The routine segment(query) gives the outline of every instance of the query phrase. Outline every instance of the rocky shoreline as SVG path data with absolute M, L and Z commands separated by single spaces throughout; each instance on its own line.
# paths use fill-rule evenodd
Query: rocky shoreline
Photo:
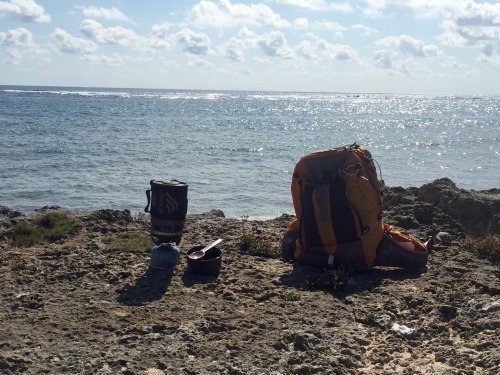
M 500 235 L 500 189 L 469 191 L 459 189 L 447 178 L 416 188 L 387 187 L 384 191 L 384 220 L 421 241 L 442 231 L 449 233 L 442 247 L 432 252 L 426 269 L 418 271 L 384 268 L 350 275 L 344 282 L 333 287 L 318 283 L 318 275 L 329 275 L 328 271 L 284 262 L 277 258 L 255 255 L 240 251 L 241 238 L 248 235 L 278 249 L 285 229 L 293 217 L 288 215 L 265 221 L 227 219 L 220 210 L 188 216 L 180 248 L 183 254 L 191 247 L 223 237 L 223 268 L 218 278 L 190 275 L 184 255 L 179 265 L 170 273 L 149 268 L 149 253 L 145 251 L 119 251 L 113 247 L 114 239 L 133 233 L 149 236 L 149 216 L 132 216 L 129 211 L 101 210 L 93 212 L 68 212 L 78 223 L 66 236 L 56 242 L 16 248 L 12 242 L 13 227 L 20 221 L 51 211 L 66 212 L 58 207 L 46 207 L 30 215 L 0 206 L 0 373 L 12 374 L 302 374 L 500 374 L 500 272 L 498 264 L 463 250 L 463 240 L 474 235 Z

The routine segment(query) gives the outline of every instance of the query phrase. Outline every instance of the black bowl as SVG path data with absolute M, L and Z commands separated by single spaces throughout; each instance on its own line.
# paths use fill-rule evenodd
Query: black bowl
M 201 275 L 214 276 L 218 276 L 220 272 L 222 264 L 222 250 L 216 247 L 213 247 L 207 251 L 203 257 L 198 259 L 193 259 L 189 258 L 189 254 L 204 248 L 204 246 L 195 246 L 187 251 L 187 256 L 188 270 L 194 274 Z

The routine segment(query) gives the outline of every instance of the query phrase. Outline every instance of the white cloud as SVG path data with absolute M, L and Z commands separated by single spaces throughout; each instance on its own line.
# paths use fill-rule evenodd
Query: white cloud
M 417 63 L 417 59 L 421 60 L 430 57 L 435 57 L 439 55 L 444 56 L 439 48 L 431 43 L 427 45 L 422 41 L 406 35 L 402 35 L 397 37 L 393 36 L 380 39 L 375 41 L 375 45 L 385 47 L 386 49 L 376 51 L 374 57 L 374 65 L 379 68 L 384 69 L 388 69 L 392 72 L 397 72 L 403 75 L 408 76 L 412 75 L 409 67 L 420 70 L 426 66 L 421 63 Z
M 322 0 L 274 0 L 275 3 L 301 8 L 316 10 L 323 10 L 328 8 L 328 5 L 326 1 Z
M 95 20 L 85 19 L 80 23 L 80 30 L 84 35 L 100 44 L 116 45 L 130 47 L 139 50 L 147 50 L 155 46 L 159 47 L 166 46 L 155 43 L 155 40 L 152 41 L 143 36 L 136 34 L 133 30 L 117 26 L 107 28 Z
M 362 36 L 371 36 L 377 34 L 378 32 L 377 30 L 371 27 L 359 24 L 357 24 L 352 26 L 351 25 L 351 29 L 360 31 Z
M 238 32 L 238 36 L 242 38 L 254 38 L 258 35 L 257 34 L 246 27 L 244 27 Z
M 87 40 L 75 37 L 70 34 L 64 30 L 60 28 L 56 28 L 53 33 L 53 37 L 56 39 L 58 48 L 60 52 L 71 54 L 88 54 L 96 52 L 96 46 L 94 42 Z
M 206 60 L 195 55 L 188 55 L 186 61 L 188 66 L 203 67 L 211 67 L 211 68 L 215 67 L 214 64 L 211 63 Z
M 220 46 L 219 49 L 224 56 L 233 61 L 238 62 L 244 62 L 244 55 L 245 43 L 241 40 L 233 37 L 229 39 L 229 41 Z
M 431 19 L 438 18 L 445 19 L 454 18 L 456 14 L 467 13 L 467 9 L 472 6 L 474 6 L 476 0 L 438 0 L 440 1 L 432 0 L 389 0 L 381 1 L 375 0 L 373 1 L 367 1 L 369 7 L 373 6 L 379 10 L 382 10 L 391 6 L 407 8 L 414 12 L 416 17 L 421 18 L 427 18 Z
M 390 73 L 388 74 L 398 73 L 402 75 L 408 76 L 412 75 L 408 66 L 412 63 L 410 60 L 402 60 L 398 54 L 391 51 L 384 50 L 386 51 L 376 51 L 374 58 L 374 66 L 381 69 L 385 69 Z
M 24 28 L 18 28 L 13 30 L 9 30 L 6 32 L 0 32 L 0 44 L 7 46 L 14 46 L 18 47 L 21 46 L 26 47 L 30 47 L 34 45 L 33 40 L 32 33 L 28 30 Z
M 293 59 L 294 55 L 293 51 L 288 45 L 286 41 L 285 37 L 283 33 L 279 31 L 272 31 L 274 32 L 266 33 L 256 39 L 256 45 L 262 50 L 265 55 L 272 57 L 280 57 L 286 59 Z
M 344 26 L 338 23 L 333 21 L 323 20 L 310 22 L 307 18 L 301 17 L 293 20 L 293 25 L 296 29 L 301 30 L 329 31 L 332 31 L 336 37 L 344 38 L 344 32 L 351 30 L 355 30 L 360 31 L 362 36 L 370 36 L 376 34 L 378 31 L 374 28 L 359 24 L 357 24 L 350 26 Z
M 8 58 L 7 63 L 13 65 L 20 65 L 24 59 L 36 59 L 38 63 L 47 62 L 50 58 L 48 51 L 35 44 L 34 42 L 32 33 L 28 30 L 24 28 L 16 28 L 18 29 L 9 30 L 5 32 L 0 32 L 0 46 L 5 46 L 7 49 Z
M 402 75 L 408 76 L 412 75 L 410 73 L 410 71 L 407 65 L 406 64 L 402 64 L 399 69 L 399 70 Z
M 336 22 L 324 20 L 320 20 L 322 21 L 317 21 L 310 23 L 310 28 L 315 30 L 332 31 L 336 36 L 341 38 L 343 37 L 343 33 L 346 29 L 347 28 L 343 26 Z
M 13 65 L 19 65 L 23 59 L 24 57 L 24 55 L 22 51 L 18 49 L 13 48 L 8 51 L 9 57 L 7 63 Z
M 465 38 L 458 33 L 454 21 L 443 21 L 442 26 L 445 31 L 437 38 L 445 45 L 460 47 L 465 46 L 469 43 Z
M 328 2 L 324 0 L 274 0 L 274 2 L 280 4 L 289 6 L 297 8 L 314 10 L 318 11 L 331 10 L 337 12 L 346 13 L 350 13 L 354 11 L 354 7 L 347 1 L 343 2 L 334 1 Z
M 97 53 L 97 45 L 92 41 L 76 37 L 75 37 L 64 30 L 56 27 L 52 35 L 57 42 L 57 46 L 60 52 L 70 54 L 80 55 L 82 60 L 93 63 L 102 63 L 114 66 L 122 65 L 124 62 L 124 58 L 117 53 L 113 53 L 110 55 L 106 55 Z
M 436 19 L 440 20 L 443 33 L 439 36 L 439 40 L 444 44 L 457 47 L 472 46 L 479 46 L 481 49 L 487 42 L 493 42 L 500 46 L 500 1 L 491 2 L 472 0 L 442 0 L 438 1 L 432 0 L 365 0 L 366 6 L 365 13 L 372 16 L 381 16 L 385 10 L 391 7 L 404 7 L 409 9 L 414 12 L 416 18 L 423 18 Z
M 299 43 L 295 49 L 296 53 L 300 56 L 308 60 L 313 60 L 317 58 L 315 45 L 309 41 L 305 40 Z
M 92 18 L 101 18 L 109 20 L 124 21 L 130 21 L 130 19 L 121 11 L 115 7 L 109 8 L 100 7 L 92 6 L 76 6 L 77 9 L 81 10 L 85 17 Z
M 33 0 L 11 0 L 7 2 L 0 2 L 0 15 L 5 15 L 20 19 L 25 22 L 42 23 L 47 23 L 51 21 L 50 15 L 46 13 L 43 7 L 39 5 Z
M 422 58 L 434 56 L 438 55 L 440 51 L 438 47 L 432 44 L 427 45 L 422 41 L 411 37 L 406 35 L 402 35 L 398 37 L 392 36 L 380 39 L 375 42 L 375 44 L 386 47 L 395 48 L 403 53 L 405 53 L 417 58 Z
M 170 29 L 170 25 L 166 23 L 161 24 L 153 25 L 151 31 L 149 39 L 149 43 L 151 47 L 156 49 L 165 48 L 169 48 L 171 45 L 171 39 L 169 33 Z
M 496 57 L 489 56 L 481 53 L 476 60 L 481 63 L 486 63 L 491 64 L 496 66 L 500 66 L 500 58 Z
M 316 47 L 324 57 L 328 59 L 339 60 L 345 60 L 358 61 L 358 55 L 356 51 L 350 46 L 342 44 L 332 44 L 322 39 L 316 42 Z
M 459 61 L 452 57 L 446 57 L 441 64 L 442 67 L 448 72 L 451 70 L 463 70 L 467 69 L 467 66 Z
M 389 69 L 393 68 L 393 62 L 395 58 L 394 54 L 388 51 L 380 51 L 376 52 L 374 57 L 375 65 L 376 67 L 384 69 Z
M 239 74 L 245 76 L 252 76 L 253 74 L 253 72 L 247 67 L 241 67 L 239 70 Z
M 182 47 L 182 51 L 195 55 L 208 55 L 211 51 L 211 42 L 209 38 L 206 34 L 193 32 L 192 30 L 185 28 L 178 32 L 173 35 L 173 39 L 179 43 Z
M 494 46 L 493 44 L 489 43 L 488 43 L 484 45 L 481 50 L 482 54 L 489 57 L 493 56 L 495 47 Z
M 156 24 L 152 26 L 152 29 L 151 36 L 160 39 L 167 39 L 168 37 L 168 31 L 170 31 L 171 27 L 168 23 L 164 23 L 160 24 Z
M 293 22 L 294 28 L 306 30 L 309 28 L 309 22 L 307 18 L 301 17 L 296 19 Z
M 500 3 L 493 4 L 491 3 L 479 3 L 469 2 L 466 4 L 460 1 L 461 7 L 453 13 L 447 14 L 447 18 L 441 23 L 444 30 L 443 34 L 439 38 L 443 43 L 454 46 L 458 46 L 477 45 L 481 47 L 486 44 L 492 42 L 500 45 Z
M 342 3 L 336 2 L 331 2 L 329 5 L 329 9 L 340 12 L 345 13 L 352 13 L 355 9 L 352 5 L 347 2 Z
M 342 44 L 332 44 L 323 39 L 312 42 L 308 40 L 302 40 L 293 48 L 290 47 L 283 33 L 279 31 L 275 31 L 259 35 L 246 28 L 241 28 L 239 34 L 246 46 L 260 49 L 267 57 L 279 57 L 285 59 L 293 59 L 301 57 L 307 60 L 318 60 L 322 59 L 331 60 L 350 60 L 356 62 L 360 61 L 358 55 L 354 48 L 348 45 Z M 258 61 L 264 61 L 264 60 L 257 58 Z
M 278 28 L 289 27 L 291 26 L 290 22 L 282 19 L 280 15 L 264 4 L 232 4 L 230 0 L 220 0 L 216 3 L 212 1 L 202 0 L 199 3 L 193 6 L 189 13 L 189 20 L 194 26 L 220 29 L 240 26 L 245 25 L 262 27 L 266 26 Z
M 13 30 L 9 30 L 6 32 L 0 32 L 0 45 L 8 47 L 8 50 L 7 50 L 9 58 L 6 62 L 12 65 L 19 65 L 25 56 L 30 54 L 30 50 L 32 50 L 34 46 L 32 35 L 30 31 L 24 28 L 18 28 Z
M 114 53 L 110 55 L 94 54 L 87 54 L 82 57 L 83 60 L 94 63 L 103 63 L 109 65 L 115 66 L 122 65 L 124 62 L 124 58 L 116 53 Z

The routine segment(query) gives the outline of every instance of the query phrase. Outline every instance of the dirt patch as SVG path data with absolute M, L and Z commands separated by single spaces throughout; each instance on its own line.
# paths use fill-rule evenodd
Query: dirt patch
M 489 232 L 496 232 L 499 212 L 496 192 L 463 192 L 440 180 L 433 188 L 448 193 L 430 192 L 429 187 L 406 189 L 388 188 L 384 197 L 387 222 L 422 240 L 444 229 L 451 234 L 448 246 L 431 254 L 427 268 L 418 272 L 401 269 L 379 269 L 352 275 L 341 289 L 315 288 L 310 280 L 322 270 L 240 252 L 238 244 L 243 235 L 251 235 L 278 247 L 284 232 L 293 217 L 285 215 L 269 221 L 245 221 L 224 218 L 220 211 L 188 216 L 180 248 L 183 256 L 191 246 L 206 244 L 219 237 L 223 238 L 223 267 L 219 277 L 199 277 L 189 274 L 185 257 L 171 273 L 149 268 L 149 252 L 116 252 L 109 249 L 110 240 L 123 232 L 150 233 L 149 216 L 133 216 L 127 211 L 102 210 L 89 213 L 72 212 L 78 223 L 75 230 L 57 243 L 23 248 L 11 247 L 12 226 L 25 215 L 2 206 L 0 214 L 0 373 L 59 374 L 65 373 L 94 374 L 467 374 L 496 374 L 500 372 L 500 271 L 498 266 L 463 251 L 459 242 L 468 233 L 476 233 L 477 219 L 471 221 L 462 213 L 458 215 L 450 208 L 454 193 L 478 200 L 491 209 L 492 218 L 482 212 L 483 228 L 487 223 Z

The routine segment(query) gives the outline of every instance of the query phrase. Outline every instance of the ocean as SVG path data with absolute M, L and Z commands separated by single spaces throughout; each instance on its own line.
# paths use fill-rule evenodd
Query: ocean
M 447 176 L 461 188 L 481 190 L 500 187 L 500 96 L 467 96 L 278 92 L 211 91 L 50 87 L 0 86 L 0 204 L 26 212 L 48 205 L 58 205 L 65 208 L 85 211 L 106 208 L 143 212 L 150 180 L 178 180 L 188 183 L 188 213 L 200 213 L 218 208 L 231 218 L 266 219 L 293 212 L 290 185 L 294 166 L 300 157 L 310 152 L 356 143 L 368 148 L 380 166 L 383 179 L 388 186 L 419 186 Z

